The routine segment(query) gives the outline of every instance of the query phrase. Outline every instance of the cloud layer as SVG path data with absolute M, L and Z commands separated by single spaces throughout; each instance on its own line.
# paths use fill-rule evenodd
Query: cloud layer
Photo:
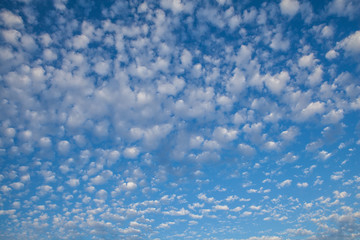
M 0 167 L 0 238 L 9 239 L 179 239 L 356 239 L 360 237 L 359 186 L 360 178 L 358 174 L 360 89 L 359 79 L 360 31 L 357 27 L 359 1 L 336 0 L 314 4 L 308 1 L 286 0 L 275 2 L 240 3 L 228 0 L 206 1 L 190 1 L 180 0 L 91 2 L 59 0 L 53 1 L 20 0 L 0 4 Z

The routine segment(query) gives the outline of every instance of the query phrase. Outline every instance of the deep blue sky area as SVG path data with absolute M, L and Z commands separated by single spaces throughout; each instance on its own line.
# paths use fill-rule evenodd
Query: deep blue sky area
M 360 2 L 356 0 L 311 1 L 291 0 L 267 1 L 189 1 L 185 0 L 127 1 L 16 0 L 0 2 L 0 239 L 152 239 L 323 240 L 360 240 L 360 120 Z

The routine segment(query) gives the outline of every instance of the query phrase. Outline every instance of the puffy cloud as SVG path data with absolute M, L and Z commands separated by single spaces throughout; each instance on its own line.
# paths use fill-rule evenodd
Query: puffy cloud
M 24 184 L 20 182 L 15 182 L 9 185 L 11 186 L 11 187 L 17 190 L 19 190 L 23 188 L 24 186 Z
M 302 182 L 304 183 L 297 183 L 297 186 L 300 188 L 306 188 L 310 185 L 306 182 Z
M 91 179 L 90 180 L 92 184 L 96 185 L 100 185 L 105 183 L 111 178 L 113 174 L 112 171 L 108 170 L 105 170 L 95 177 Z
M 172 210 L 165 212 L 164 213 L 164 214 L 174 216 L 184 216 L 190 214 L 190 211 L 186 209 L 182 208 L 180 210 L 176 211 L 177 210 Z
M 360 54 L 360 31 L 356 31 L 356 32 L 350 35 L 337 44 L 337 47 L 342 48 L 346 51 L 347 54 L 351 55 Z
M 342 179 L 344 176 L 344 172 L 342 171 L 338 171 L 340 172 L 335 172 L 333 173 L 335 174 L 331 175 L 331 179 L 336 181 Z
M 184 49 L 180 58 L 181 59 L 181 63 L 185 66 L 188 66 L 192 64 L 192 55 L 188 50 Z
M 360 9 L 360 5 L 357 1 L 345 0 L 334 0 L 330 2 L 328 6 L 328 10 L 329 14 L 333 14 L 339 16 L 345 16 L 351 18 L 349 19 L 353 19 L 356 15 Z
M 281 13 L 288 16 L 292 17 L 298 12 L 300 5 L 298 1 L 296 0 L 281 0 L 280 5 Z
M 70 186 L 72 187 L 76 187 L 79 186 L 80 182 L 79 179 L 74 178 L 70 178 L 66 183 Z
M 217 210 L 221 210 L 225 211 L 229 210 L 229 207 L 226 205 L 216 205 L 212 207 L 214 208 L 212 209 Z
M 330 157 L 331 157 L 332 154 L 327 152 L 328 151 L 323 150 L 319 152 L 318 157 L 322 160 L 326 160 Z
M 172 82 L 159 82 L 158 85 L 158 92 L 162 94 L 175 96 L 177 93 L 183 89 L 185 85 L 185 81 L 183 79 L 176 77 L 175 77 Z
M 299 133 L 299 129 L 297 127 L 293 126 L 288 129 L 282 132 L 281 133 L 280 135 L 282 139 L 289 142 L 289 141 L 293 141 Z
M 94 71 L 98 74 L 101 75 L 105 75 L 109 74 L 110 68 L 110 64 L 108 62 L 104 61 L 99 61 L 101 62 L 97 62 L 94 67 Z
M 350 196 L 350 194 L 344 191 L 343 192 L 339 192 L 338 190 L 334 191 L 333 193 L 335 197 L 335 198 L 340 199 L 345 198 Z
M 42 137 L 41 139 L 40 137 L 39 144 L 40 146 L 44 148 L 47 148 L 51 146 L 52 144 L 51 139 L 48 137 Z
M 300 112 L 300 120 L 306 120 L 312 117 L 317 114 L 322 114 L 325 110 L 325 104 L 322 102 L 318 101 L 316 102 L 312 102 Z
M 279 165 L 287 164 L 288 163 L 292 163 L 298 160 L 298 156 L 294 155 L 294 154 L 290 152 L 288 153 L 284 156 L 284 157 L 277 161 L 275 162 Z
M 285 187 L 290 186 L 292 182 L 292 180 L 288 179 L 286 180 L 284 180 L 284 181 L 277 184 L 277 186 L 279 189 Z
M 3 24 L 8 27 L 21 28 L 23 27 L 23 21 L 21 17 L 17 15 L 16 15 L 10 11 L 6 10 L 3 9 L 0 13 L 0 18 Z
M 100 199 L 105 200 L 106 199 L 108 194 L 106 190 L 103 189 L 99 190 L 96 194 L 96 196 Z
M 229 129 L 222 127 L 218 127 L 214 129 L 213 135 L 215 139 L 216 140 L 220 142 L 227 142 L 235 140 L 237 137 L 238 132 L 237 131 L 233 129 Z
M 251 156 L 255 154 L 256 150 L 254 148 L 247 144 L 242 143 L 241 142 L 238 146 L 239 151 L 246 156 Z
M 75 49 L 79 49 L 86 48 L 88 45 L 90 41 L 88 37 L 84 35 L 78 35 L 73 38 L 73 46 Z M 101 66 L 97 67 L 100 68 L 101 68 Z
M 57 148 L 60 153 L 63 154 L 67 154 L 69 152 L 70 148 L 70 143 L 68 141 L 64 140 L 62 141 L 61 141 L 57 144 Z
M 138 148 L 136 147 L 129 147 L 125 149 L 123 153 L 126 158 L 136 158 L 138 156 L 139 152 Z
M 312 52 L 311 54 L 302 56 L 298 61 L 298 65 L 301 67 L 306 68 L 304 67 L 311 68 L 315 65 L 315 63 L 318 61 L 314 58 L 314 54 Z
M 227 90 L 228 91 L 234 93 L 234 94 L 242 92 L 246 87 L 246 80 L 244 74 L 237 68 L 233 71 L 233 75 L 228 82 L 226 86 Z
M 309 76 L 309 82 L 310 86 L 315 86 L 321 83 L 323 79 L 323 73 L 324 73 L 322 69 L 322 68 L 321 64 L 320 66 L 317 66 L 314 70 Z
M 334 59 L 339 56 L 339 53 L 337 52 L 333 49 L 329 50 L 326 54 L 325 57 L 330 60 Z
M 283 71 L 278 74 L 274 76 L 265 76 L 265 84 L 270 91 L 275 94 L 280 94 L 281 92 L 287 84 L 287 83 L 290 79 L 290 77 L 287 71 Z
M 135 189 L 137 188 L 137 184 L 133 182 L 126 182 L 128 183 L 123 183 L 122 186 L 123 189 L 126 190 L 130 190 L 130 191 Z
M 272 49 L 277 50 L 285 51 L 289 49 L 290 45 L 290 41 L 287 39 L 283 39 L 283 37 L 282 33 L 276 33 L 271 41 L 270 46 Z
M 344 111 L 342 109 L 336 110 L 333 109 L 327 114 L 323 116 L 323 122 L 327 124 L 333 124 L 337 123 L 343 119 L 344 115 Z

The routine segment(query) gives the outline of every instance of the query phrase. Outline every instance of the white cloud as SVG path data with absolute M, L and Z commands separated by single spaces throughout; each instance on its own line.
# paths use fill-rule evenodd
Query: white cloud
M 271 39 L 270 47 L 275 50 L 279 50 L 284 51 L 288 50 L 290 46 L 290 41 L 287 39 L 283 39 L 283 35 L 280 33 L 276 33 L 272 40 Z
M 333 49 L 332 49 L 328 51 L 325 56 L 328 60 L 330 60 L 334 59 L 339 56 L 339 53 L 337 52 Z
M 302 56 L 298 61 L 298 65 L 301 67 L 306 68 L 304 67 L 308 68 L 312 68 L 315 65 L 318 60 L 314 58 L 314 54 L 312 52 L 311 54 Z
M 191 148 L 199 148 L 204 141 L 204 138 L 201 136 L 192 136 L 190 139 L 190 140 L 189 144 Z
M 86 48 L 88 45 L 90 41 L 88 37 L 84 35 L 78 35 L 73 38 L 73 46 L 75 49 L 79 49 Z
M 172 82 L 159 82 L 158 85 L 158 92 L 162 94 L 175 96 L 177 93 L 183 89 L 185 85 L 185 81 L 181 78 L 175 77 Z
M 340 172 L 333 172 L 335 173 L 331 175 L 331 179 L 336 181 L 342 179 L 344 176 L 344 172 L 342 171 L 338 171 Z
M 139 155 L 139 151 L 137 147 L 129 147 L 125 149 L 123 153 L 126 158 L 135 158 Z
M 296 127 L 293 126 L 288 129 L 284 131 L 280 134 L 280 137 L 284 140 L 288 142 L 291 141 L 293 141 L 299 133 L 299 129 Z
M 123 183 L 122 186 L 124 190 L 129 190 L 129 191 L 133 190 L 137 188 L 137 184 L 133 182 L 126 182 L 128 183 Z
M 309 82 L 310 86 L 313 86 L 311 87 L 318 85 L 322 82 L 323 78 L 323 73 L 324 73 L 322 69 L 322 66 L 320 65 L 318 66 L 314 69 L 314 70 L 309 76 Z
M 265 141 L 264 148 L 269 151 L 274 151 L 278 150 L 280 146 L 279 147 L 279 142 L 269 141 L 267 141 L 266 143 Z
M 105 61 L 100 61 L 102 62 L 97 62 L 94 67 L 94 70 L 97 74 L 102 75 L 108 75 L 109 73 L 110 68 L 110 64 L 109 63 Z
M 19 190 L 23 188 L 24 186 L 24 184 L 20 182 L 15 182 L 9 185 L 14 189 Z
M 334 30 L 332 26 L 324 26 L 322 30 L 321 31 L 321 35 L 326 38 L 332 37 L 334 34 Z
M 306 120 L 312 117 L 317 114 L 322 114 L 325 110 L 325 104 L 322 102 L 318 101 L 316 102 L 312 102 L 300 112 L 300 120 Z
M 343 192 L 339 192 L 338 190 L 334 191 L 333 193 L 335 196 L 335 198 L 340 199 L 345 198 L 350 196 L 350 194 L 344 191 Z
M 277 184 L 277 187 L 280 188 L 286 187 L 291 185 L 292 181 L 293 180 L 288 179 L 286 180 L 285 180 L 282 182 Z
M 356 32 L 350 35 L 337 44 L 337 47 L 343 48 L 349 55 L 360 54 L 360 31 L 356 31 Z
M 181 60 L 182 65 L 187 66 L 191 65 L 192 63 L 192 55 L 188 50 L 184 49 L 180 58 Z
M 281 0 L 280 5 L 281 13 L 288 16 L 293 17 L 298 11 L 300 6 L 298 1 L 296 0 Z
M 345 0 L 333 0 L 333 1 L 329 3 L 328 8 L 329 14 L 333 14 L 339 16 L 350 17 L 348 18 L 353 19 L 359 11 L 360 10 L 360 6 L 357 1 Z
M 262 208 L 262 206 L 258 206 L 252 205 L 249 207 L 251 210 L 258 211 Z
M 68 141 L 64 140 L 62 141 L 61 141 L 57 144 L 57 148 L 60 153 L 63 154 L 67 154 L 69 152 L 70 148 L 70 143 Z
M 279 165 L 287 164 L 288 163 L 292 163 L 298 160 L 298 156 L 294 155 L 294 154 L 290 152 L 288 153 L 284 156 L 284 157 L 277 161 L 275 162 Z
M 327 152 L 328 151 L 323 150 L 319 152 L 318 157 L 322 160 L 327 160 L 330 156 L 331 158 L 332 154 Z
M 239 151 L 246 156 L 251 156 L 255 154 L 256 152 L 256 150 L 254 148 L 247 144 L 242 143 L 241 142 L 238 146 Z
M 103 189 L 99 190 L 96 194 L 96 196 L 100 199 L 105 200 L 106 199 L 108 194 L 106 190 Z
M 226 205 L 216 205 L 212 207 L 214 208 L 212 209 L 216 210 L 220 210 L 225 211 L 229 210 L 229 207 Z
M 0 13 L 0 18 L 3 24 L 8 27 L 21 28 L 23 27 L 23 21 L 21 17 L 17 15 L 16 15 L 10 11 L 6 10 L 2 10 Z
M 54 3 L 55 8 L 61 11 L 67 10 L 66 9 L 66 5 L 68 0 L 55 0 Z
M 105 170 L 95 177 L 91 179 L 90 180 L 91 183 L 95 185 L 101 185 L 107 182 L 113 175 L 112 171 L 108 170 Z
M 287 71 L 283 71 L 273 76 L 266 75 L 265 78 L 265 84 L 270 91 L 275 94 L 280 94 L 281 92 L 287 84 L 287 83 L 290 79 L 290 77 Z
M 297 183 L 297 186 L 300 188 L 307 188 L 309 184 L 306 182 L 302 182 L 304 183 Z
M 327 114 L 323 116 L 323 122 L 327 124 L 333 124 L 337 123 L 343 119 L 344 115 L 344 111 L 342 109 L 336 110 L 333 109 Z
M 42 185 L 38 187 L 37 188 L 38 192 L 39 190 L 39 195 L 42 196 L 43 196 L 49 193 L 53 192 L 53 188 L 51 186 L 47 185 Z
M 237 138 L 237 134 L 238 134 L 237 130 L 224 128 L 225 127 L 218 127 L 214 130 L 213 135 L 214 139 L 219 142 L 227 142 L 235 140 Z
M 235 94 L 238 93 L 242 92 L 246 87 L 246 80 L 244 74 L 237 68 L 233 71 L 233 75 L 227 83 L 226 86 L 227 91 L 228 91 Z
M 79 179 L 74 178 L 70 178 L 66 183 L 70 186 L 73 187 L 77 187 L 80 183 Z
M 160 4 L 161 4 L 162 7 L 166 9 L 170 9 L 174 14 L 178 13 L 182 11 L 184 7 L 181 0 L 161 0 Z
M 182 208 L 180 210 L 176 211 L 177 210 L 172 210 L 164 212 L 165 215 L 178 216 L 184 216 L 190 214 L 190 211 L 186 209 Z

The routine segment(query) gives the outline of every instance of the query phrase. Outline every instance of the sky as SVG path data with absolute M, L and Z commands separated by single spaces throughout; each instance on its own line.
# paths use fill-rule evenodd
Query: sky
M 303 239 L 314 240 L 341 240 L 360 239 L 360 0 L 309 1 L 305 0 L 253 1 L 218 0 L 214 1 L 162 0 L 158 1 L 2 0 L 0 4 L 0 239 L 214 239 L 271 240 Z

